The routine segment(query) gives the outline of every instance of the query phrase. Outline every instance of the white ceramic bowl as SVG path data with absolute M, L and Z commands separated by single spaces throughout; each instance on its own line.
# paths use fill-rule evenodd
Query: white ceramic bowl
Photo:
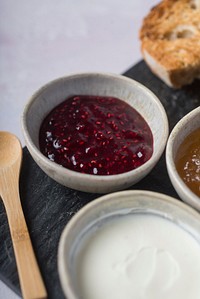
M 176 125 L 173 129 L 170 135 L 167 143 L 166 152 L 166 161 L 168 173 L 172 183 L 180 198 L 188 204 L 200 211 L 200 198 L 190 190 L 181 178 L 176 170 L 175 161 L 174 162 L 179 147 L 184 140 L 191 132 L 200 127 L 200 106 L 183 117 Z
M 194 237 L 195 240 L 200 243 L 200 215 L 190 207 L 178 200 L 163 194 L 147 191 L 134 190 L 136 191 L 123 191 L 110 194 L 101 197 L 88 204 L 79 211 L 70 221 L 63 230 L 60 240 L 58 254 L 58 264 L 59 276 L 61 281 L 61 285 L 66 298 L 71 299 L 77 299 L 81 298 L 77 281 L 75 266 L 77 258 L 77 253 L 80 248 L 85 236 L 92 230 L 93 231 L 114 217 L 115 219 L 118 217 L 128 215 L 156 215 L 172 222 L 179 226 L 181 229 L 185 230 Z M 158 237 L 166 232 L 161 230 Z
M 53 179 L 63 185 L 75 189 L 88 192 L 105 193 L 124 189 L 136 183 L 149 173 L 159 159 L 165 147 L 168 134 L 168 120 L 164 108 L 156 96 L 148 89 L 139 83 L 131 79 L 119 75 L 96 73 L 86 73 L 84 74 L 78 74 L 60 78 L 49 83 L 37 91 L 31 98 L 25 108 L 22 117 L 22 129 L 27 147 L 33 158 L 43 171 Z M 41 124 L 45 116 L 56 106 L 67 98 L 73 95 L 82 95 L 114 96 L 128 103 L 132 106 L 141 114 L 148 124 L 153 134 L 154 144 L 154 149 L 152 157 L 143 165 L 136 169 L 125 173 L 114 175 L 103 175 L 103 176 L 84 174 L 67 169 L 51 161 L 40 152 L 38 136 Z

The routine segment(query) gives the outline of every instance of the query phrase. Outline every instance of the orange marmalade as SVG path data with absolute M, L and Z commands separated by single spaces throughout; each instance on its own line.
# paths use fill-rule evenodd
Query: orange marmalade
M 188 135 L 179 147 L 175 161 L 175 164 L 178 172 L 180 176 L 188 187 L 198 196 L 200 197 L 200 128 L 198 128 Z

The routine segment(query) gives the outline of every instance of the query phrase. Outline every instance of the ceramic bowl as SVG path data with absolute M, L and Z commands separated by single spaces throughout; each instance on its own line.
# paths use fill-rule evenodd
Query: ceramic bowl
M 77 74 L 57 79 L 49 83 L 37 91 L 31 98 L 25 108 L 22 117 L 22 129 L 26 145 L 33 158 L 39 166 L 46 174 L 59 183 L 68 187 L 86 192 L 105 193 L 124 189 L 136 183 L 149 173 L 159 159 L 165 147 L 168 134 L 168 122 L 165 110 L 156 96 L 148 89 L 139 83 L 131 79 L 118 75 L 98 73 L 85 73 L 83 74 Z M 41 124 L 46 115 L 56 106 L 70 96 L 77 95 L 84 95 L 110 96 L 119 98 L 132 106 L 141 114 L 148 124 L 153 134 L 154 144 L 154 149 L 152 157 L 146 163 L 134 170 L 125 173 L 114 175 L 96 175 L 84 174 L 67 169 L 61 166 L 56 163 L 52 162 L 41 153 L 39 147 L 39 132 Z
M 200 215 L 195 210 L 178 200 L 168 196 L 154 192 L 137 190 L 132 191 L 123 191 L 105 195 L 88 204 L 79 211 L 69 222 L 64 229 L 60 239 L 58 251 L 58 268 L 62 289 L 67 299 L 77 299 L 82 298 L 79 285 L 77 281 L 76 264 L 78 259 L 77 255 L 85 239 L 85 237 L 90 236 L 90 232 L 96 232 L 95 236 L 98 232 L 98 228 L 112 219 L 116 219 L 127 215 L 144 215 L 156 215 L 172 222 L 179 226 L 182 229 L 187 231 L 200 245 Z M 166 233 L 161 230 L 159 236 Z
M 173 129 L 170 135 L 167 143 L 166 152 L 166 161 L 168 173 L 172 183 L 180 198 L 188 204 L 200 211 L 200 198 L 190 190 L 181 178 L 178 173 L 176 169 L 175 163 L 175 159 L 179 147 L 184 140 L 191 132 L 200 127 L 200 106 L 183 117 L 176 125 Z

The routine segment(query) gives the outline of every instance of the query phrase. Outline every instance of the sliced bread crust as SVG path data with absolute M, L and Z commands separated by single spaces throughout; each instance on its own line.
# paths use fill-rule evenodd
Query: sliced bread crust
M 141 48 L 144 59 L 154 73 L 168 85 L 175 88 L 179 88 L 192 82 L 196 78 L 200 77 L 200 1 L 184 0 L 164 0 L 161 3 L 154 7 L 144 20 L 140 33 L 141 44 Z

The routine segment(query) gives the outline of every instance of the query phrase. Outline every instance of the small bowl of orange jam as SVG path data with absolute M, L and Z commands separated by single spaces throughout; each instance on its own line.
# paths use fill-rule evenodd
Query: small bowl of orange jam
M 166 154 L 166 161 L 168 173 L 172 183 L 174 187 L 181 199 L 198 210 L 200 211 L 200 106 L 190 112 L 179 121 L 176 125 L 172 131 L 170 135 L 167 143 Z

